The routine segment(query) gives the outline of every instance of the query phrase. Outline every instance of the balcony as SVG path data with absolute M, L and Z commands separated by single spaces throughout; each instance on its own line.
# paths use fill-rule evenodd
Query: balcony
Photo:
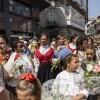
M 80 7 L 81 5 L 81 0 L 72 0 L 76 6 Z
M 46 15 L 46 26 L 57 26 L 58 24 L 57 13 L 57 9 L 53 7 L 52 7 L 48 9 Z
M 49 26 L 53 27 L 58 25 L 57 21 L 53 21 L 47 20 L 46 22 L 46 26 L 51 27 Z
M 86 11 L 86 6 L 82 5 L 80 8 L 85 11 Z

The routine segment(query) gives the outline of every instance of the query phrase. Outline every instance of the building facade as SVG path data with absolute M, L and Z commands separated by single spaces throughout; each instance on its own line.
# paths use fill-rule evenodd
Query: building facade
M 96 23 L 95 18 L 90 18 L 89 17 L 88 22 L 85 27 L 85 34 L 88 36 L 90 36 L 96 33 L 95 26 L 95 21 Z
M 100 16 L 98 16 L 98 17 L 94 19 L 86 24 L 86 34 L 88 37 L 92 37 L 96 39 L 96 40 L 100 42 Z
M 7 35 L 9 39 L 15 40 L 18 39 L 19 36 L 23 36 L 22 37 L 27 39 L 29 38 L 32 38 L 35 34 L 37 37 L 40 33 L 39 17 L 39 13 L 47 7 L 51 5 L 50 4 L 44 0 L 0 0 L 0 34 L 5 34 Z
M 61 34 L 66 37 L 67 36 L 68 36 L 75 33 L 75 34 L 79 34 L 77 35 L 82 36 L 85 32 L 85 23 L 87 22 L 88 18 L 88 0 L 49 0 L 49 1 L 51 4 L 51 6 L 40 13 L 40 20 L 41 26 L 43 31 L 48 33 L 50 38 L 55 37 L 59 34 Z

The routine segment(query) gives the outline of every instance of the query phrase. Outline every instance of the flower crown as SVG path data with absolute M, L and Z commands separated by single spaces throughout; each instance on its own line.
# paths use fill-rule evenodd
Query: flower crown
M 19 79 L 24 80 L 28 80 L 26 81 L 32 82 L 37 79 L 36 78 L 36 77 L 29 72 L 27 73 L 20 76 L 19 75 Z

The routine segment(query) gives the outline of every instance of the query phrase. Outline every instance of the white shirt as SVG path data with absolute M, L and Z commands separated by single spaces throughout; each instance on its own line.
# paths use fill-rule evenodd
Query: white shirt
M 40 46 L 39 50 L 41 54 L 45 55 L 50 49 L 51 48 L 47 45 L 45 46 Z
M 99 46 L 96 51 L 96 55 L 99 60 L 100 58 L 100 46 Z
M 76 44 L 72 43 L 69 44 L 70 48 L 75 49 L 76 49 Z M 76 50 L 72 53 L 75 54 L 76 54 Z
M 16 52 L 12 53 L 12 54 L 7 62 L 4 66 L 4 70 L 5 76 L 8 74 L 13 74 L 13 70 L 15 70 L 15 68 L 19 65 L 23 65 L 24 67 L 23 66 L 23 71 L 18 73 L 17 72 L 16 70 L 15 74 L 15 78 L 10 79 L 12 80 L 7 81 L 7 84 L 13 87 L 17 87 L 16 86 L 19 80 L 18 76 L 25 73 L 30 71 L 30 72 L 34 73 L 32 64 L 27 55 L 26 54 L 22 54 L 20 58 L 17 59 L 19 60 L 14 61 L 15 57 L 17 53 Z M 15 67 L 15 65 L 16 65 L 16 66 Z
M 76 45 L 77 44 L 71 43 L 69 44 L 72 49 L 76 49 Z
M 73 73 L 70 73 L 66 71 L 62 71 L 64 72 L 59 73 L 56 78 L 54 82 L 53 87 L 52 86 L 54 94 L 60 94 L 65 96 L 69 95 L 74 96 L 81 94 L 87 95 L 85 96 L 88 97 L 89 93 L 88 92 L 84 87 L 84 78 L 83 80 L 82 75 L 77 72 Z

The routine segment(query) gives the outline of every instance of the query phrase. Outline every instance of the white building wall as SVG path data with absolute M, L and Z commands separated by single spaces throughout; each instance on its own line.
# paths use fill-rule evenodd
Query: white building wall
M 71 6 L 66 6 L 62 7 L 57 7 L 55 8 L 56 10 L 54 14 L 52 12 L 51 13 L 52 13 L 50 17 L 50 14 L 49 15 L 50 12 L 47 12 L 50 10 L 46 10 L 40 14 L 40 18 L 41 18 L 40 22 L 43 28 L 44 27 L 46 26 L 46 20 L 56 21 L 57 22 L 59 27 L 70 25 L 80 29 L 83 30 L 85 30 L 85 20 L 84 16 L 83 16 Z
M 94 25 L 90 24 L 93 22 L 91 21 L 87 23 L 85 27 L 86 30 L 85 31 L 86 35 L 90 35 L 95 33 L 95 29 Z
M 42 11 L 39 16 L 40 18 L 40 26 L 43 28 L 45 28 L 46 24 L 46 15 L 47 9 L 43 11 Z
M 76 0 L 73 2 L 77 2 L 77 3 L 79 6 L 80 7 L 76 9 L 73 7 L 71 6 L 73 5 L 66 6 L 67 2 L 67 0 L 63 0 L 61 1 L 66 1 L 66 3 L 62 4 L 64 3 L 59 0 L 56 0 L 54 4 L 52 5 L 55 5 L 48 8 L 40 14 L 40 20 L 41 26 L 42 28 L 46 28 L 46 26 L 49 26 L 46 22 L 51 20 L 51 22 L 56 21 L 57 23 L 57 25 L 59 33 L 69 33 L 67 32 L 72 33 L 77 33 L 81 34 L 84 33 L 85 29 L 85 19 L 84 15 L 83 15 L 79 12 L 77 12 L 81 10 L 80 8 L 83 7 L 82 9 L 86 9 L 86 0 Z M 51 12 L 52 14 L 51 15 L 49 14 L 50 12 L 49 8 L 50 10 L 52 7 L 55 11 L 54 10 L 55 14 L 52 13 L 52 9 Z
M 82 30 L 85 30 L 85 20 L 84 16 L 83 16 L 76 10 L 71 6 L 70 5 L 69 9 L 70 7 L 69 12 L 70 10 L 69 15 L 69 20 L 66 20 L 71 22 L 69 22 L 70 24 L 68 25 L 71 25 Z M 68 22 L 67 21 L 67 23 L 68 23 Z

